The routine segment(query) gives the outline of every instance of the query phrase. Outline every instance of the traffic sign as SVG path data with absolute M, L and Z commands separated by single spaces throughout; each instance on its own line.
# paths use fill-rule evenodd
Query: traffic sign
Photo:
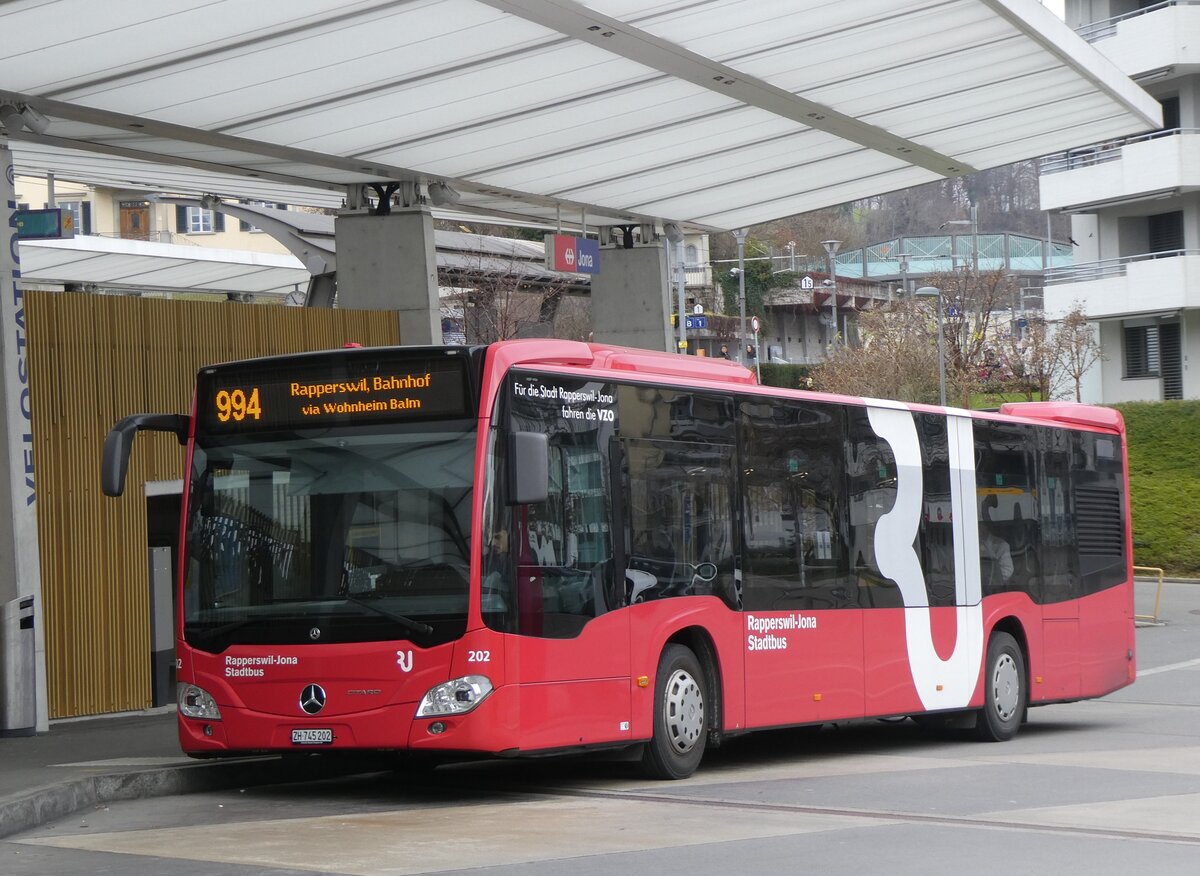
M 708 326 L 708 321 L 706 316 L 687 316 L 685 319 L 685 326 L 687 330 L 698 329 L 706 329 Z
M 759 317 L 755 316 L 751 318 L 751 327 L 753 332 L 755 333 L 759 332 L 760 328 L 760 323 L 758 318 Z

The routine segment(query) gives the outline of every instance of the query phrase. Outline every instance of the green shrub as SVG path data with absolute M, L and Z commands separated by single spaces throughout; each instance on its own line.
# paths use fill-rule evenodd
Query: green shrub
M 805 382 L 811 375 L 811 366 L 796 364 L 770 363 L 762 363 L 760 367 L 760 382 L 764 385 L 783 387 L 794 389 L 801 388 L 807 388 Z
M 1135 564 L 1162 567 L 1170 576 L 1200 576 L 1200 467 L 1197 459 L 1200 448 L 1200 402 L 1194 401 L 1151 402 L 1113 405 L 1124 415 L 1127 431 Z

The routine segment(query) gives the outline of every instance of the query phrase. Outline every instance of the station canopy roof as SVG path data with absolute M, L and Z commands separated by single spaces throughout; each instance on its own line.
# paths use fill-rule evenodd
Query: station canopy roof
M 1160 126 L 1159 105 L 1035 0 L 297 0 L 249 3 L 237 0 L 11 1 L 0 6 L 0 103 L 31 107 L 33 120 L 10 136 L 18 172 L 142 189 L 322 205 L 340 205 L 349 185 L 396 182 L 427 186 L 470 213 L 600 225 L 666 220 L 697 228 L 736 228 Z

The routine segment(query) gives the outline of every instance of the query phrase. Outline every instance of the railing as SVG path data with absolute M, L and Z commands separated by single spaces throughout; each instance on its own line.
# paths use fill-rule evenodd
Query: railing
M 1183 256 L 1193 256 L 1200 255 L 1200 250 L 1192 249 L 1173 250 L 1141 254 L 1048 270 L 1045 279 L 1046 285 L 1085 282 L 1125 275 L 1129 263 Z
M 1161 604 L 1161 599 L 1164 581 L 1164 570 L 1158 567 L 1140 566 L 1135 565 L 1132 568 L 1135 573 L 1139 571 L 1146 572 L 1155 573 L 1157 578 L 1157 587 L 1155 600 L 1153 614 L 1149 615 L 1135 614 L 1135 620 L 1146 621 L 1153 624 L 1159 624 L 1158 620 Z
M 1183 6 L 1200 5 L 1200 0 L 1166 0 L 1160 3 L 1082 26 L 1076 29 L 1076 33 L 1087 42 L 1092 43 L 1116 35 L 1118 24 L 1123 21 L 1174 6 Z
M 1108 141 L 1049 155 L 1039 161 L 1039 174 L 1046 175 L 1114 161 L 1122 158 L 1122 150 L 1124 146 L 1156 139 L 1184 134 L 1199 134 L 1200 129 L 1186 128 L 1172 128 Z
M 139 234 L 127 234 L 119 232 L 92 232 L 89 236 L 93 236 L 114 239 L 134 240 L 182 245 L 201 246 L 194 241 L 185 236 L 168 231 L 153 231 Z

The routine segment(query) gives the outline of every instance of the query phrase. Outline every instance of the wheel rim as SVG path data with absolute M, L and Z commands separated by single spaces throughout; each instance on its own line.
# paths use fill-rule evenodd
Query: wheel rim
M 704 728 L 704 702 L 703 693 L 697 681 L 690 673 L 679 668 L 669 677 L 665 693 L 665 721 L 668 738 L 673 749 L 680 754 L 688 753 L 699 740 Z
M 1006 722 L 1012 719 L 1018 710 L 1020 699 L 1020 674 L 1018 666 L 1010 654 L 1004 653 L 997 659 L 994 669 L 992 680 L 992 698 L 995 712 L 999 719 Z

